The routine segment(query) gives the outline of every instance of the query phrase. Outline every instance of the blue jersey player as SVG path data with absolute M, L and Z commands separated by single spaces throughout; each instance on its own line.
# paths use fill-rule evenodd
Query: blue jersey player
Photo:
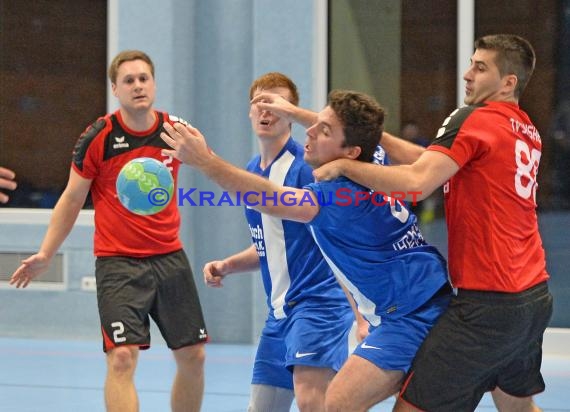
M 354 319 L 348 300 L 324 259 L 305 224 L 263 214 L 247 206 L 245 212 L 253 243 L 250 248 L 221 260 L 207 263 L 204 268 L 205 283 L 213 287 L 221 286 L 221 279 L 228 274 L 260 269 L 267 298 L 268 316 L 260 338 L 254 366 L 249 411 L 289 411 L 294 397 L 301 411 L 323 411 L 325 394 L 329 382 L 348 357 L 348 334 Z M 313 182 L 312 169 L 303 159 L 304 148 L 291 137 L 291 123 L 269 111 L 259 110 L 252 104 L 250 115 L 253 129 L 258 138 L 260 154 L 254 157 L 247 166 L 248 170 L 277 184 L 300 188 Z M 282 73 L 267 73 L 254 81 L 250 89 L 250 99 L 263 91 L 277 93 L 296 105 L 299 99 L 295 84 Z
M 352 294 L 360 312 L 370 322 L 370 333 L 359 345 L 330 383 L 326 393 L 325 404 L 327 411 L 364 411 L 398 391 L 420 345 L 450 301 L 451 289 L 447 280 L 446 262 L 436 249 L 426 244 L 417 226 L 417 219 L 397 198 L 402 196 L 371 191 L 345 178 L 310 184 L 304 189 L 284 187 L 233 166 L 211 152 L 200 132 L 193 127 L 165 125 L 166 132 L 160 136 L 174 149 L 165 152 L 195 167 L 227 190 L 259 192 L 257 209 L 265 213 L 306 223 L 335 274 Z M 370 162 L 383 129 L 384 111 L 373 98 L 358 92 L 336 90 L 329 94 L 328 104 L 317 116 L 316 121 L 307 131 L 304 158 L 311 166 L 317 167 L 339 158 L 353 159 Z M 263 202 L 268 193 L 275 193 L 281 203 Z

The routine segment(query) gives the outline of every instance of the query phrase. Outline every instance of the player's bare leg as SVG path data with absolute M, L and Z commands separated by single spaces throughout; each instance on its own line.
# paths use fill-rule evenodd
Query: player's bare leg
M 509 395 L 498 388 L 496 388 L 492 393 L 493 400 L 499 412 L 541 412 L 541 410 L 534 402 L 532 397 L 524 397 L 520 398 Z
M 294 394 L 293 390 L 274 386 L 258 384 L 251 384 L 251 393 L 247 412 L 264 412 L 268 411 L 275 412 L 289 412 L 294 399 Z
M 122 346 L 112 349 L 107 352 L 107 374 L 105 382 L 105 398 L 106 410 L 109 412 L 135 412 L 139 410 L 138 399 L 134 382 L 134 373 L 136 368 L 139 352 L 138 346 Z
M 345 364 L 333 379 L 327 390 L 325 403 L 327 412 L 341 412 L 348 411 L 355 412 L 366 411 L 374 405 L 386 399 L 395 393 L 400 389 L 404 376 L 404 371 L 397 371 L 383 370 L 377 367 L 367 360 L 355 355 L 351 355 Z
M 171 405 L 173 412 L 196 412 L 200 411 L 203 396 L 204 386 L 204 374 L 205 352 L 204 344 L 198 344 L 187 346 L 173 351 L 174 356 L 177 364 L 177 371 L 172 388 Z
M 335 375 L 335 370 L 328 368 L 322 368 L 296 365 L 294 369 L 294 389 L 297 406 L 301 412 L 325 412 L 325 397 L 327 388 L 331 381 Z

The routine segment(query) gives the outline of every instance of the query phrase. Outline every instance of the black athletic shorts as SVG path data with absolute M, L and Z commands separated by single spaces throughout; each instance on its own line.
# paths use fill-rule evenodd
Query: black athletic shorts
M 475 410 L 484 393 L 498 387 L 508 394 L 518 397 L 527 397 L 543 391 L 545 386 L 540 370 L 542 357 L 542 338 L 552 314 L 552 297 L 545 282 L 519 293 L 505 293 L 459 290 L 420 348 L 405 381 L 400 394 L 405 401 L 422 410 L 433 412 L 459 412 Z
M 96 259 L 96 276 L 98 305 L 103 337 L 103 348 L 105 352 L 119 345 L 137 345 L 142 349 L 149 348 L 151 340 L 149 315 L 154 320 L 169 348 L 174 349 L 207 341 L 208 336 L 192 271 L 184 251 L 180 250 L 172 253 L 143 258 L 136 258 L 116 256 L 110 257 L 100 257 Z

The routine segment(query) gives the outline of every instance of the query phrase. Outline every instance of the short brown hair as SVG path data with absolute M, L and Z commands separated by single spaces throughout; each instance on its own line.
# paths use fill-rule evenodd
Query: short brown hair
M 154 65 L 152 61 L 149 56 L 145 53 L 139 50 L 124 50 L 115 56 L 109 67 L 108 72 L 108 76 L 111 82 L 114 84 L 116 83 L 118 70 L 121 64 L 128 61 L 141 60 L 147 63 L 150 67 L 152 75 L 154 79 Z
M 345 141 L 344 146 L 352 147 L 359 146 L 361 149 L 361 153 L 357 160 L 368 162 L 372 160 L 376 148 L 380 140 L 383 130 L 384 114 L 384 110 L 374 98 L 363 93 L 347 90 L 332 90 L 328 96 L 328 105 L 335 113 L 342 125 L 345 137 Z
M 501 77 L 510 74 L 514 74 L 517 78 L 517 84 L 515 90 L 515 97 L 519 98 L 529 81 L 535 68 L 536 58 L 534 50 L 531 44 L 525 39 L 519 36 L 508 34 L 496 34 L 481 37 L 475 41 L 475 48 L 479 49 L 496 51 L 497 53 L 495 62 L 499 70 Z
M 270 72 L 261 76 L 254 80 L 250 87 L 249 95 L 250 101 L 253 97 L 254 93 L 258 90 L 264 90 L 272 88 L 281 87 L 287 88 L 290 92 L 291 96 L 291 100 L 290 102 L 296 106 L 299 104 L 299 96 L 296 85 L 290 78 L 283 74 L 279 72 Z

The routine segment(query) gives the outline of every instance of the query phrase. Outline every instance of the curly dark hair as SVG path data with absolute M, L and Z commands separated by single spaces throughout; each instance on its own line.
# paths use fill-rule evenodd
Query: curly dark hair
M 328 96 L 328 106 L 333 110 L 343 126 L 343 130 L 345 137 L 344 147 L 350 147 L 359 146 L 361 149 L 361 153 L 357 160 L 368 162 L 372 160 L 376 147 L 379 142 L 383 131 L 384 115 L 384 110 L 374 98 L 363 93 L 347 90 L 332 90 Z

